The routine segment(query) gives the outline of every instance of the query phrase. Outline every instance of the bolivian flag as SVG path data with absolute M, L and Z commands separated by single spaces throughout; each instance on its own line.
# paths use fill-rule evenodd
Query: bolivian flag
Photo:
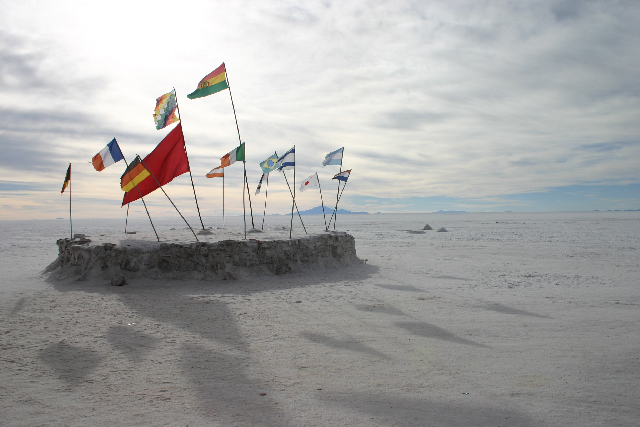
M 125 171 L 121 178 L 121 187 L 123 191 L 128 192 L 135 188 L 137 185 L 150 175 L 149 171 L 143 165 L 139 156 L 136 157 L 136 158 L 129 166 Z
M 225 65 L 223 62 L 219 67 L 202 79 L 199 83 L 196 90 L 186 96 L 190 99 L 194 99 L 207 96 L 218 92 L 228 88 L 228 85 L 226 79 L 226 70 Z

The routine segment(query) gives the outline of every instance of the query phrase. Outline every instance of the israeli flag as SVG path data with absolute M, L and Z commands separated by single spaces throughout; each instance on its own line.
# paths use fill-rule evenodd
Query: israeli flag
M 279 165 L 278 170 L 282 171 L 283 170 L 287 169 L 291 169 L 295 167 L 295 147 L 293 147 L 282 156 L 278 160 Z

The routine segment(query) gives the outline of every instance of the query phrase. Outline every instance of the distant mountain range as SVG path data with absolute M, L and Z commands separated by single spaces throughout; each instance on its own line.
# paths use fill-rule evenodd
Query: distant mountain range
M 322 214 L 323 212 L 322 206 L 318 206 L 307 210 L 301 211 L 300 212 L 301 215 L 313 215 Z M 337 212 L 338 215 L 345 214 L 370 214 L 367 212 L 353 212 L 348 210 L 342 209 L 338 209 Z M 332 215 L 335 209 L 327 207 L 326 206 L 324 211 L 326 215 Z M 279 215 L 278 213 L 274 215 Z M 291 215 L 290 214 L 285 215 Z

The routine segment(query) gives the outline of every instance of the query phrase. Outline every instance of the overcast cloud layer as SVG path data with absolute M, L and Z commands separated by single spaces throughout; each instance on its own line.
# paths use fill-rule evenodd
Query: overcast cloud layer
M 127 158 L 148 154 L 169 130 L 156 131 L 151 117 L 156 98 L 176 87 L 190 160 L 201 208 L 208 216 L 221 214 L 221 181 L 203 178 L 239 142 L 228 90 L 196 101 L 186 99 L 201 78 L 225 61 L 243 142 L 247 142 L 247 173 L 253 192 L 261 173 L 257 164 L 276 151 L 280 154 L 296 144 L 298 181 L 318 170 L 325 195 L 336 189 L 330 179 L 340 168 L 319 166 L 326 153 L 345 146 L 344 168 L 354 169 L 340 207 L 373 212 L 455 210 L 548 210 L 640 208 L 640 79 L 640 3 L 633 1 L 556 1 L 384 2 L 380 1 L 140 2 L 74 2 L 0 1 L 3 12 L 0 18 L 0 189 L 1 219 L 48 218 L 66 215 L 68 199 L 59 193 L 68 163 L 72 162 L 74 214 L 87 217 L 121 216 L 119 178 L 125 166 L 119 163 L 99 173 L 87 162 L 115 136 Z M 241 213 L 242 165 L 232 165 L 225 180 L 227 212 Z M 167 186 L 168 193 L 188 212 L 195 213 L 190 179 L 186 174 Z M 268 199 L 273 212 L 286 213 L 288 192 L 281 176 L 272 176 Z M 151 208 L 169 215 L 172 208 L 161 193 L 148 196 Z M 300 209 L 320 205 L 316 190 L 300 195 Z M 582 194 L 582 199 L 566 202 L 561 194 Z

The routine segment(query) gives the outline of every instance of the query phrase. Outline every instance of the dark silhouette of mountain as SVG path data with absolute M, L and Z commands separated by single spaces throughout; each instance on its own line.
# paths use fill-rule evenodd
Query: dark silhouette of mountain
M 322 214 L 323 212 L 322 206 L 318 206 L 311 209 L 300 211 L 300 215 L 311 215 Z M 338 215 L 347 214 L 370 214 L 367 212 L 353 212 L 348 210 L 342 209 L 338 209 L 337 212 Z M 324 211 L 327 216 L 332 215 L 334 210 L 333 208 L 325 207 L 325 211 Z M 293 212 L 296 214 L 297 216 L 297 212 Z M 286 214 L 290 216 L 290 213 Z

